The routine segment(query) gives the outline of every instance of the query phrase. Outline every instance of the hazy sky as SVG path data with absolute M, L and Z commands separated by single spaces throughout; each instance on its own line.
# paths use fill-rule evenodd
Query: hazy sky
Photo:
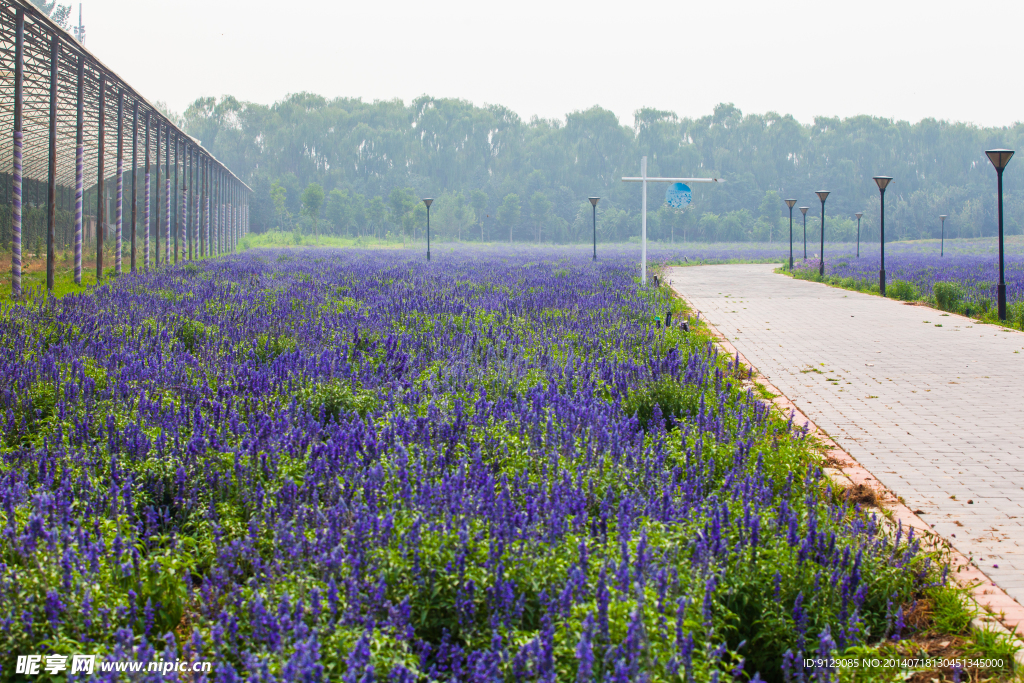
M 684 117 L 709 114 L 717 102 L 732 102 L 746 113 L 789 112 L 805 123 L 817 115 L 842 116 L 870 114 L 916 121 L 928 117 L 1006 126 L 1024 118 L 1024 93 L 1014 73 L 1020 62 L 1016 29 L 1024 18 L 1024 2 L 984 0 L 972 3 L 894 0 L 753 2 L 607 2 L 422 0 L 265 2 L 83 0 L 86 46 L 150 100 L 163 100 L 180 113 L 196 96 L 232 94 L 239 98 L 268 104 L 292 92 L 309 91 L 328 96 L 410 100 L 422 94 L 467 99 L 478 105 L 504 104 L 523 116 L 557 117 L 598 104 L 615 112 L 623 123 L 632 124 L 634 110 L 646 106 L 670 110 Z

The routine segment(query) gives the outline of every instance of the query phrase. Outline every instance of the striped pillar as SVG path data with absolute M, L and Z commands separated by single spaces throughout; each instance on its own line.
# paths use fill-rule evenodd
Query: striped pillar
M 76 285 L 81 285 L 82 269 L 83 227 L 84 168 L 84 145 L 80 144 L 76 146 L 76 168 L 75 191 L 74 224 L 74 243 L 73 247 L 74 265 L 74 280 Z
M 117 175 L 115 189 L 115 274 L 121 275 L 122 269 L 123 199 L 123 116 L 124 92 L 122 89 L 119 93 L 117 115 L 118 119 L 117 136 Z
M 171 253 L 171 220 L 171 181 L 169 177 L 165 181 L 165 197 L 167 198 L 165 210 L 165 262 L 169 264 Z
M 198 237 L 201 230 L 199 208 L 200 210 L 200 191 L 198 181 L 193 182 L 193 226 L 192 239 L 190 243 L 190 252 L 198 258 Z M 198 159 L 196 165 L 198 168 Z
M 12 297 L 17 298 L 22 296 L 22 238 L 22 181 L 23 169 L 22 165 L 23 131 L 15 130 L 13 134 L 13 199 L 12 228 Z
M 144 210 L 143 208 L 144 232 L 145 266 L 148 270 L 150 266 L 150 232 L 151 210 L 151 182 L 149 168 L 147 165 L 144 180 Z
M 187 210 L 188 206 L 187 197 L 187 189 L 184 182 L 183 184 L 181 202 L 180 244 L 180 256 L 183 261 L 187 253 Z
M 217 177 L 215 174 L 211 189 L 214 194 L 212 222 L 212 240 L 210 247 L 211 251 L 211 255 L 215 255 L 219 252 L 217 244 L 218 234 L 218 218 L 219 210 L 217 202 Z
M 22 224 L 22 184 L 23 168 L 22 163 L 23 135 L 22 124 L 24 33 L 24 10 L 18 7 L 16 15 L 15 60 L 13 131 L 13 186 L 12 209 L 12 297 L 19 298 L 22 294 L 21 252 Z
M 76 167 L 75 190 L 74 243 L 74 280 L 76 285 L 81 285 L 82 267 L 83 232 L 84 163 L 84 82 L 85 78 L 84 65 L 84 56 L 78 56 L 78 63 L 76 111 Z
M 131 205 L 130 255 L 130 268 L 133 273 L 136 269 L 137 259 L 138 195 L 137 186 L 138 182 L 138 115 L 139 103 L 137 99 L 133 102 L 132 136 L 132 179 L 131 188 L 132 192 Z
M 223 197 L 221 195 L 218 209 L 220 230 L 218 240 L 218 245 L 219 253 L 224 253 L 225 249 L 225 241 L 226 223 L 225 206 L 223 201 Z
M 115 271 L 119 276 L 122 272 L 122 231 L 123 209 L 123 160 L 119 155 L 117 167 L 116 199 L 115 210 Z
M 158 269 L 160 265 L 159 250 L 159 232 L 155 236 L 155 252 L 151 257 L 150 233 L 151 228 L 150 217 L 151 206 L 150 201 L 151 182 L 150 177 L 151 162 L 150 157 L 151 141 L 150 137 L 151 127 L 151 115 L 147 110 L 145 118 L 145 148 L 143 165 L 145 169 L 144 180 L 144 191 L 143 208 L 145 227 L 144 232 L 145 264 L 147 271 L 151 265 L 151 258 Z
M 142 249 L 145 255 L 141 258 L 145 263 L 145 270 L 150 269 L 150 220 L 145 221 L 145 228 L 142 232 Z M 150 175 L 146 171 L 145 178 L 145 207 L 150 203 Z M 144 213 L 150 213 L 147 208 L 143 208 Z M 161 239 L 158 233 L 157 240 Z M 158 244 L 157 249 L 161 248 Z
M 205 237 L 204 246 L 204 251 L 209 251 L 210 227 L 209 204 L 209 195 L 204 193 L 204 210 L 203 214 L 204 218 L 204 233 Z M 204 253 L 204 257 L 209 254 Z

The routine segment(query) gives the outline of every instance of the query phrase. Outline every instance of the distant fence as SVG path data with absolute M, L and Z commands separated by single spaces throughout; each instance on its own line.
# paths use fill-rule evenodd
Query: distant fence
M 27 0 L 0 0 L 0 245 L 12 253 L 12 295 L 21 296 L 22 253 L 47 253 L 47 288 L 53 288 L 55 251 L 64 248 L 74 252 L 75 281 L 80 284 L 83 249 L 95 250 L 97 279 L 103 276 L 105 243 L 112 249 L 115 273 L 233 251 L 239 238 L 247 232 L 250 189 L 226 167 L 103 64 Z

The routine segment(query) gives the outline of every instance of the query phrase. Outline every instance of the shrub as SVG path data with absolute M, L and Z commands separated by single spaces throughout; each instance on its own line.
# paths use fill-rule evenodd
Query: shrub
M 175 337 L 185 348 L 188 352 L 193 353 L 203 344 L 211 333 L 213 329 L 208 329 L 204 324 L 198 321 L 190 319 L 184 319 L 175 331 Z
M 657 381 L 638 388 L 631 392 L 621 406 L 628 416 L 636 415 L 642 428 L 647 429 L 654 414 L 654 407 L 659 406 L 662 417 L 677 419 L 698 414 L 701 395 L 695 386 L 683 384 L 670 377 L 666 377 Z
M 1011 323 L 1019 329 L 1024 330 L 1024 301 L 1019 301 L 1007 305 L 1007 322 Z
M 914 284 L 903 280 L 893 280 L 887 287 L 887 297 L 903 301 L 913 301 L 919 299 L 918 289 Z
M 361 416 L 365 416 L 376 407 L 377 402 L 373 394 L 367 391 L 354 391 L 350 385 L 337 380 L 331 380 L 328 382 L 304 388 L 297 395 L 302 405 L 314 415 L 319 415 L 321 408 L 326 418 L 332 418 L 336 421 L 345 413 L 355 411 Z
M 297 344 L 295 339 L 287 335 L 279 335 L 259 334 L 256 339 L 254 352 L 258 360 L 262 363 L 268 363 L 284 353 L 290 353 L 296 350 Z
M 963 288 L 959 284 L 948 282 L 936 282 L 933 287 L 933 295 L 935 299 L 936 306 L 942 310 L 952 312 L 959 310 L 961 302 L 964 296 Z

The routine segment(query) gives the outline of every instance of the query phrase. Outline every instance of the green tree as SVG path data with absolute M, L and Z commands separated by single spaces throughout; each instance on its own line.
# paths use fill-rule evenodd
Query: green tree
M 57 4 L 56 0 L 32 0 L 32 3 L 58 25 L 65 30 L 69 30 L 68 23 L 71 10 L 71 5 L 63 5 Z
M 760 204 L 758 211 L 758 219 L 759 227 L 754 231 L 759 234 L 767 234 L 768 242 L 773 242 L 774 238 L 774 231 L 778 224 L 778 219 L 781 210 L 780 207 L 785 207 L 784 203 L 775 190 L 770 190 L 765 192 Z
M 289 213 L 286 207 L 287 190 L 275 180 L 272 184 L 270 192 L 278 222 L 278 227 L 283 230 L 287 228 L 290 221 Z
M 382 229 L 388 213 L 387 207 L 379 196 L 374 196 L 369 202 L 366 211 L 366 219 L 368 224 L 371 228 L 371 230 Z
M 531 197 L 530 202 L 530 213 L 537 230 L 537 241 L 540 245 L 542 237 L 542 227 L 546 219 L 551 208 L 551 203 L 545 195 L 539 191 L 535 191 Z
M 555 120 L 536 118 L 526 122 L 502 105 L 478 107 L 462 100 L 423 96 L 408 104 L 397 100 L 371 102 L 298 93 L 266 106 L 229 97 L 198 99 L 184 111 L 184 128 L 255 190 L 254 205 L 268 208 L 251 213 L 255 231 L 286 220 L 285 214 L 272 210 L 271 181 L 287 189 L 285 206 L 292 215 L 300 213 L 300 195 L 309 182 L 382 196 L 395 225 L 410 229 L 409 206 L 391 205 L 391 189 L 421 186 L 427 179 L 438 194 L 462 192 L 473 206 L 479 222 L 509 193 L 522 197 L 522 212 L 532 219 L 529 203 L 536 191 L 552 202 L 541 236 L 566 220 L 568 233 L 576 234 L 578 203 L 592 193 L 603 196 L 601 209 L 625 212 L 601 230 L 613 240 L 635 237 L 639 222 L 636 186 L 620 182 L 623 175 L 637 175 L 637 158 L 647 154 L 650 174 L 716 176 L 729 181 L 722 185 L 694 187 L 692 213 L 685 220 L 662 215 L 651 221 L 658 239 L 672 238 L 683 227 L 689 239 L 773 239 L 787 231 L 781 201 L 762 210 L 768 191 L 799 199 L 800 204 L 815 205 L 814 189 L 830 188 L 829 211 L 844 217 L 863 210 L 862 239 L 878 239 L 878 192 L 870 178 L 882 169 L 897 178 L 898 188 L 886 194 L 892 237 L 938 237 L 938 214 L 948 214 L 947 228 L 964 236 L 993 234 L 996 225 L 986 147 L 1019 148 L 1024 139 L 1024 124 L 987 128 L 926 118 L 914 124 L 873 116 L 819 117 L 805 125 L 781 113 L 746 114 L 730 103 L 720 104 L 705 116 L 685 117 L 655 109 L 639 109 L 632 125 L 622 125 L 613 112 L 596 107 Z M 1024 191 L 1008 185 L 1003 202 L 1011 215 L 1024 214 Z M 737 230 L 735 220 L 725 221 L 728 213 L 744 209 L 750 221 Z M 475 203 L 473 192 L 491 199 Z M 47 7 L 53 0 L 36 0 Z
M 404 219 L 404 227 L 407 232 L 412 233 L 416 226 L 421 226 L 426 232 L 427 216 L 427 209 L 424 203 L 420 202 L 415 205 L 413 209 L 407 213 Z
M 318 225 L 320 209 L 324 201 L 324 193 L 322 187 L 316 183 L 310 183 L 303 192 L 301 198 L 302 211 L 312 221 L 314 236 L 318 238 Z
M 497 210 L 497 217 L 499 224 L 509 229 L 509 242 L 512 243 L 513 229 L 520 219 L 521 209 L 520 199 L 518 195 L 514 193 L 509 193 L 504 198 Z
M 339 189 L 333 189 L 329 194 L 327 199 L 326 214 L 326 218 L 335 229 L 338 234 L 343 234 L 350 224 L 352 211 L 351 206 L 351 200 L 347 191 Z
M 389 193 L 388 202 L 391 214 L 391 221 L 396 227 L 411 232 L 414 239 L 416 222 L 409 214 L 415 209 L 419 201 L 411 188 L 405 188 L 395 188 Z
M 481 230 L 481 242 L 484 242 L 484 220 L 487 204 L 489 200 L 486 193 L 477 189 L 473 189 L 470 195 L 470 200 L 476 219 L 479 223 Z
M 362 235 L 367 225 L 367 203 L 363 194 L 356 193 L 352 195 L 350 207 L 351 213 L 351 220 L 358 234 Z

